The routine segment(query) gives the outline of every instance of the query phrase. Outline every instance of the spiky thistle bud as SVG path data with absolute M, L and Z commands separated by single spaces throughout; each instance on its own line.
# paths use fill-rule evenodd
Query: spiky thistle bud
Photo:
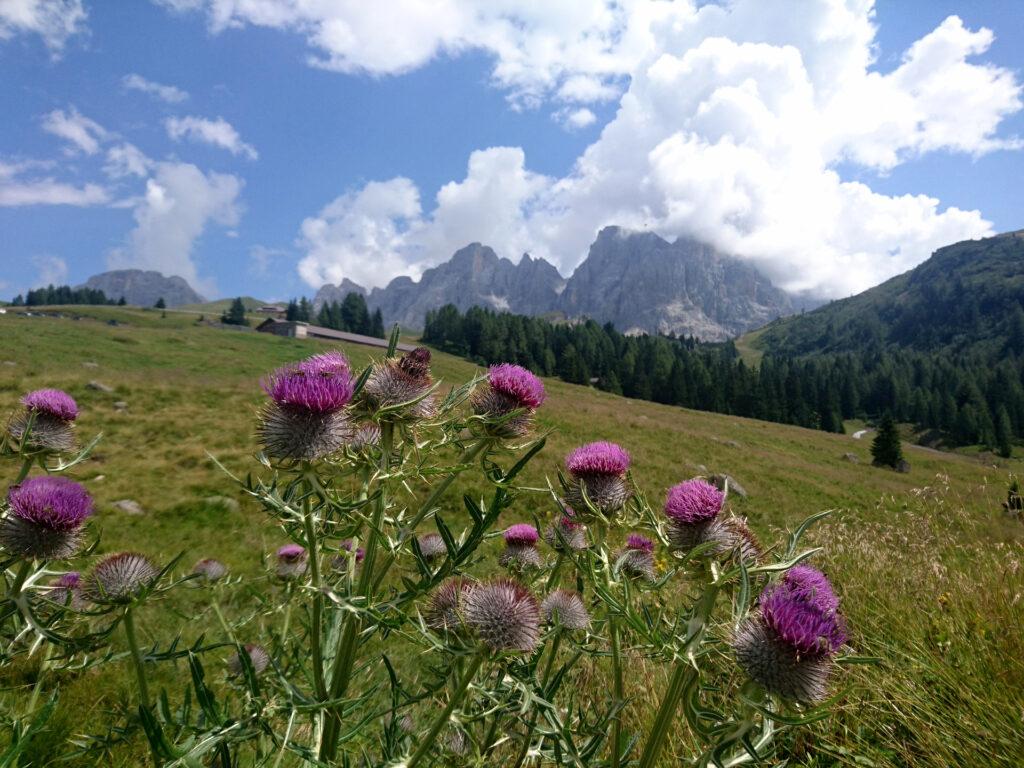
M 423 347 L 418 347 L 400 358 L 394 358 L 375 363 L 361 393 L 361 397 L 371 411 L 410 403 L 394 415 L 415 419 L 431 418 L 436 412 L 435 398 L 427 393 L 434 384 L 430 372 L 430 351 Z
M 541 608 L 546 624 L 559 625 L 567 629 L 576 631 L 589 629 L 590 623 L 590 616 L 579 593 L 571 590 L 563 589 L 556 589 L 544 598 L 541 604 Z
M 445 558 L 448 554 L 448 550 L 443 538 L 437 533 L 428 533 L 418 537 L 417 542 L 418 546 L 423 557 L 427 562 L 432 564 L 436 561 Z
M 514 438 L 526 435 L 532 427 L 534 412 L 545 402 L 546 396 L 543 384 L 539 378 L 521 366 L 506 363 L 490 367 L 487 378 L 487 386 L 475 392 L 471 400 L 472 411 L 487 420 L 487 433 L 495 437 Z
M 132 552 L 122 552 L 109 555 L 98 562 L 86 577 L 82 588 L 84 596 L 92 602 L 99 604 L 126 604 L 131 602 L 152 585 L 160 571 L 143 555 Z
M 347 444 L 350 449 L 354 451 L 361 451 L 365 449 L 379 445 L 381 436 L 380 428 L 376 425 L 371 423 L 363 423 L 355 427 Z
M 66 605 L 76 610 L 80 610 L 85 607 L 85 600 L 82 594 L 82 581 L 80 572 L 73 571 L 64 574 L 50 583 L 50 589 L 46 596 L 52 602 L 62 605 Z
M 462 577 L 456 577 L 447 580 L 441 584 L 437 588 L 431 595 L 423 615 L 425 623 L 432 629 L 439 630 L 456 631 L 462 624 L 461 612 L 465 597 L 474 583 Z
M 539 534 L 533 526 L 523 523 L 519 523 L 511 526 L 504 532 L 503 536 L 506 546 L 499 558 L 499 563 L 507 568 L 511 566 L 539 568 L 543 565 L 543 560 L 536 546 L 539 539 Z
M 788 699 L 813 703 L 825 698 L 834 655 L 847 639 L 845 623 L 835 610 L 825 611 L 821 607 L 837 604 L 830 586 L 825 580 L 827 592 L 816 589 L 806 593 L 803 584 L 780 585 L 768 589 L 762 596 L 759 614 L 745 621 L 737 632 L 733 645 L 738 663 L 750 678 L 772 693 Z M 820 581 L 815 577 L 814 581 L 821 587 Z
M 305 574 L 308 566 L 308 554 L 305 548 L 297 544 L 292 543 L 281 546 L 276 552 L 276 563 L 275 572 L 278 577 L 284 580 L 298 579 Z
M 0 545 L 10 553 L 19 557 L 48 560 L 68 558 L 80 548 L 82 524 L 93 511 L 92 498 L 82 486 L 66 478 L 50 476 L 27 478 L 20 484 L 10 488 L 7 495 L 9 513 L 0 523 Z
M 270 657 L 268 652 L 261 646 L 257 644 L 247 644 L 243 646 L 244 650 L 248 656 L 254 673 L 258 675 L 262 674 L 267 668 L 270 662 Z M 235 676 L 241 675 L 243 671 L 243 665 L 239 655 L 236 651 L 228 661 L 229 672 Z
M 571 477 L 566 494 L 567 501 L 578 511 L 587 509 L 587 501 L 600 512 L 606 515 L 618 511 L 628 499 L 630 494 L 626 481 L 626 475 L 631 463 L 630 455 L 620 445 L 602 441 L 579 446 L 566 457 L 565 465 Z
M 669 520 L 669 538 L 674 548 L 686 552 L 707 541 L 714 530 L 716 520 L 723 507 L 725 496 L 718 488 L 701 478 L 695 478 L 678 484 L 669 489 L 663 511 Z
M 211 558 L 204 558 L 196 562 L 192 570 L 192 573 L 201 577 L 203 581 L 212 582 L 217 581 L 225 577 L 228 572 L 227 566 L 218 560 Z
M 347 360 L 339 353 L 325 353 L 276 370 L 263 381 L 263 388 L 272 400 L 263 409 L 258 436 L 268 456 L 280 459 L 315 460 L 340 450 L 351 436 L 350 422 L 343 410 L 353 396 L 354 384 Z
M 23 440 L 28 429 L 27 445 L 31 448 L 55 452 L 67 452 L 73 450 L 76 444 L 74 428 L 74 423 L 78 415 L 78 407 L 73 398 L 65 392 L 55 389 L 40 389 L 28 393 L 20 400 L 25 409 L 14 416 L 8 426 L 8 433 L 17 440 Z
M 510 579 L 498 579 L 473 585 L 464 597 L 462 611 L 464 621 L 476 634 L 479 639 L 493 652 L 513 651 L 530 652 L 536 647 L 539 635 L 539 606 L 534 596 L 517 581 Z
M 644 578 L 653 581 L 656 577 L 653 551 L 655 543 L 647 537 L 636 533 L 631 533 L 627 538 L 626 546 L 616 554 L 616 559 L 622 571 L 629 576 Z
M 566 550 L 579 551 L 587 548 L 585 528 L 582 523 L 578 522 L 571 507 L 565 507 L 565 514 L 545 529 L 544 536 L 545 541 L 556 551 L 561 552 Z

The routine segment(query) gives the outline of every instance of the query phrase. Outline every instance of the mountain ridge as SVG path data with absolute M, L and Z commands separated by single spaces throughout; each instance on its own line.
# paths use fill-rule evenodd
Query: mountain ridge
M 116 300 L 123 296 L 128 304 L 142 306 L 153 306 L 161 297 L 169 308 L 170 307 L 202 303 L 207 300 L 193 289 L 185 279 L 178 276 L 165 276 L 161 273 L 153 270 L 123 269 L 103 272 L 89 277 L 85 283 L 76 287 L 103 291 L 108 298 Z

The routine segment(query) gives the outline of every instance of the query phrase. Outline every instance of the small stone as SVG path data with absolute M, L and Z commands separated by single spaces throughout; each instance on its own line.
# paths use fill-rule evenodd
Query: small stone
M 3 365 L 11 367 L 14 367 L 18 364 L 14 361 L 8 360 L 4 360 Z
M 117 401 L 113 403 L 113 406 L 116 410 L 121 411 L 128 409 L 128 403 L 125 401 Z
M 842 455 L 842 459 L 845 461 L 856 464 L 860 462 L 859 457 L 855 454 L 847 452 Z
M 726 474 L 716 474 L 710 476 L 709 480 L 720 490 L 724 492 L 727 485 L 729 493 L 734 494 L 744 499 L 748 498 L 748 493 L 744 487 L 730 475 Z
M 109 394 L 114 392 L 113 388 L 98 381 L 91 381 L 85 386 L 89 389 Z
M 83 367 L 95 369 L 99 367 L 98 363 L 91 361 L 84 361 L 82 364 Z
M 126 514 L 135 516 L 144 515 L 145 512 L 141 505 L 136 501 L 129 499 L 125 499 L 113 502 L 112 506 L 115 509 Z
M 240 508 L 240 504 L 236 499 L 220 495 L 205 497 L 204 502 L 209 505 L 222 507 L 232 512 L 237 512 Z

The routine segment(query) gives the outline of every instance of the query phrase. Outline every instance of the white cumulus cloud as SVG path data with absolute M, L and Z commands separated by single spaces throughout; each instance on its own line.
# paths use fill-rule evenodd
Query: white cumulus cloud
M 182 118 L 171 117 L 164 122 L 169 137 L 174 140 L 187 139 L 216 146 L 226 150 L 235 155 L 241 155 L 253 160 L 258 159 L 258 153 L 254 147 L 244 142 L 237 131 L 229 122 L 219 117 L 214 120 L 192 116 Z
M 41 287 L 52 285 L 62 285 L 67 283 L 68 267 L 64 259 L 53 255 L 44 254 L 32 256 L 30 261 L 37 271 L 37 276 L 34 286 Z
M 87 15 L 81 0 L 0 0 L 0 40 L 6 40 L 18 34 L 38 34 L 50 50 L 55 56 L 59 55 L 69 38 L 84 31 Z
M 144 93 L 171 104 L 179 103 L 188 99 L 188 93 L 175 86 L 158 83 L 147 79 L 136 73 L 133 73 L 125 76 L 122 80 L 123 87 L 130 90 L 134 90 Z
M 37 205 L 55 205 L 90 206 L 103 204 L 109 201 L 109 194 L 105 188 L 96 184 L 87 184 L 79 186 L 56 180 L 51 177 L 25 177 L 25 172 L 41 167 L 49 167 L 49 163 L 5 163 L 0 160 L 0 207 L 13 207 Z
M 43 130 L 65 140 L 73 146 L 67 150 L 72 153 L 79 151 L 89 155 L 97 154 L 101 143 L 109 137 L 109 132 L 93 120 L 83 115 L 72 105 L 67 112 L 57 109 L 43 116 L 42 123 Z

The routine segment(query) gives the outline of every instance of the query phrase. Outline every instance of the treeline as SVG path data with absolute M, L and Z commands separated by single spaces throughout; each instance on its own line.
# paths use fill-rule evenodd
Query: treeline
M 630 397 L 842 433 L 844 419 L 874 419 L 886 414 L 932 431 L 952 445 L 984 444 L 1008 455 L 1015 438 L 1024 435 L 1024 357 L 1008 355 L 995 364 L 981 356 L 895 351 L 867 354 L 852 353 L 801 358 L 765 357 L 755 368 L 741 360 L 732 342 L 702 345 L 693 339 L 646 335 L 626 336 L 610 326 L 588 321 L 573 326 L 473 307 L 464 314 L 452 305 L 427 313 L 423 341 L 481 364 L 512 361 L 539 373 Z
M 364 295 L 350 291 L 341 302 L 324 303 L 314 315 L 313 305 L 307 298 L 293 299 L 287 304 L 285 319 L 291 321 L 311 322 L 318 326 L 381 338 L 385 337 L 383 317 L 379 308 L 370 314 Z
M 107 297 L 103 291 L 98 289 L 81 288 L 73 289 L 67 285 L 55 286 L 51 284 L 46 287 L 27 291 L 25 295 L 20 294 L 13 299 L 12 306 L 73 305 L 125 305 L 124 296 L 116 301 Z

